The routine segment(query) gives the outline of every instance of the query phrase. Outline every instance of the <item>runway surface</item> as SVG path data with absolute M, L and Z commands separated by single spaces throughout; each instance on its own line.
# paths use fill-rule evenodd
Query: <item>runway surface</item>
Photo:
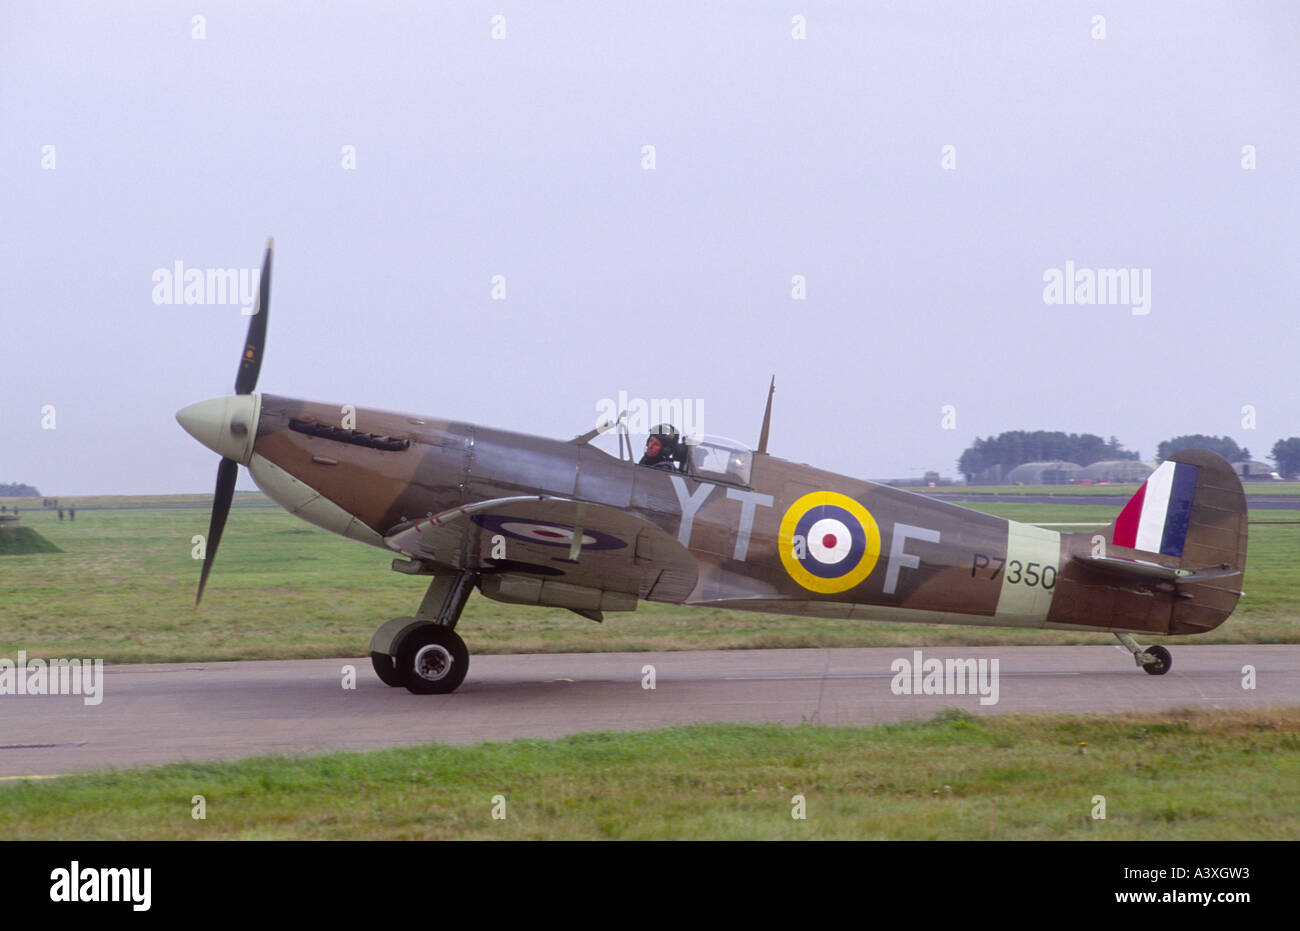
M 465 685 L 449 696 L 418 696 L 382 685 L 365 659 L 129 665 L 105 667 L 101 704 L 87 707 L 80 695 L 0 695 L 0 779 L 187 760 L 226 760 L 264 754 L 376 748 L 434 741 L 457 743 L 555 736 L 590 730 L 631 730 L 707 721 L 862 724 L 928 717 L 953 705 L 977 714 L 1151 711 L 1180 708 L 1235 709 L 1300 705 L 1300 645 L 1173 645 L 1174 669 L 1162 678 L 1142 674 L 1127 651 L 1112 646 L 921 648 L 923 658 L 996 658 L 999 662 L 998 703 L 982 705 L 979 695 L 894 695 L 892 661 L 913 658 L 913 648 L 832 649 L 474 656 Z M 356 666 L 355 690 L 342 687 L 344 664 Z M 1242 688 L 1245 665 L 1256 667 L 1257 689 Z M 643 688 L 643 668 L 655 666 L 655 689 Z

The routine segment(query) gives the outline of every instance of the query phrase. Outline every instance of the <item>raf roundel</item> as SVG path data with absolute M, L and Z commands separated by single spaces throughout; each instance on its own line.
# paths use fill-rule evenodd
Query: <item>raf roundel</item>
M 514 539 L 548 546 L 570 548 L 574 538 L 574 528 L 564 524 L 547 523 L 521 518 L 499 515 L 473 515 L 471 519 L 489 532 L 502 534 Z M 581 546 L 583 550 L 604 550 L 624 548 L 625 542 L 609 534 L 594 530 L 588 529 L 582 532 Z
M 795 501 L 786 512 L 780 525 L 779 548 L 781 560 L 787 572 L 803 588 L 822 594 L 838 593 L 853 588 L 869 576 L 878 561 L 881 545 L 879 529 L 872 515 L 858 502 L 847 496 L 833 492 L 821 491 L 807 494 Z

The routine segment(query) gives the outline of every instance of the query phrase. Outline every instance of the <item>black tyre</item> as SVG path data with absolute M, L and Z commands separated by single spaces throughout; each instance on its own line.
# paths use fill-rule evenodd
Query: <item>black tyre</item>
M 1156 662 L 1143 664 L 1144 671 L 1151 675 L 1163 675 L 1169 671 L 1172 666 L 1172 657 L 1169 651 L 1162 646 L 1152 646 L 1147 648 L 1146 653 L 1155 658 Z
M 376 652 L 371 652 L 372 665 L 375 672 L 382 682 L 391 687 L 397 687 L 405 684 L 404 679 L 396 667 L 394 657 L 387 654 Z
M 402 639 L 397 650 L 396 671 L 406 679 L 403 683 L 408 690 L 416 694 L 445 694 L 454 691 L 463 681 L 468 670 L 469 652 L 462 639 L 450 628 L 434 625 L 428 625 L 413 630 Z

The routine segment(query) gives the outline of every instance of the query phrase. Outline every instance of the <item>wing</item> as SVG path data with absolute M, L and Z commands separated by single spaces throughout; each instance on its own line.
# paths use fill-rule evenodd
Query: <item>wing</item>
M 562 498 L 535 495 L 494 499 L 469 504 L 394 528 L 384 539 L 387 546 L 405 555 L 454 568 L 485 572 L 509 572 L 552 578 L 584 587 L 633 595 L 639 598 L 679 603 L 694 589 L 699 573 L 695 558 L 673 536 L 646 520 L 615 508 Z

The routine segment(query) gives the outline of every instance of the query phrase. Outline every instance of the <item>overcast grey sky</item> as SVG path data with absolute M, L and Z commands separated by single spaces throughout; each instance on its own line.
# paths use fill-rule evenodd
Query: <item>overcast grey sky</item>
M 703 398 L 706 430 L 756 443 L 769 374 L 778 375 L 771 452 L 864 478 L 955 471 L 955 460 L 975 436 L 1028 428 L 1112 434 L 1150 459 L 1159 440 L 1190 431 L 1230 435 L 1262 457 L 1277 438 L 1300 434 L 1298 287 L 1300 283 L 1300 5 L 1293 3 L 374 3 L 63 3 L 8 0 L 0 4 L 0 315 L 0 481 L 29 482 L 49 495 L 210 491 L 218 459 L 175 424 L 176 409 L 231 391 L 247 319 L 237 305 L 155 304 L 155 269 L 256 267 L 267 234 L 277 238 L 268 348 L 259 391 L 429 414 L 565 438 L 591 427 L 602 398 Z M 1045 304 L 1043 274 L 1070 261 L 1082 269 L 1150 269 L 1149 313 L 1116 304 Z M 505 276 L 506 300 L 491 298 L 494 275 Z M 942 429 L 943 405 L 955 406 L 956 429 Z M 806 299 L 792 299 L 793 276 L 804 275 Z M 1243 427 L 1242 406 L 1255 407 L 1256 429 Z

